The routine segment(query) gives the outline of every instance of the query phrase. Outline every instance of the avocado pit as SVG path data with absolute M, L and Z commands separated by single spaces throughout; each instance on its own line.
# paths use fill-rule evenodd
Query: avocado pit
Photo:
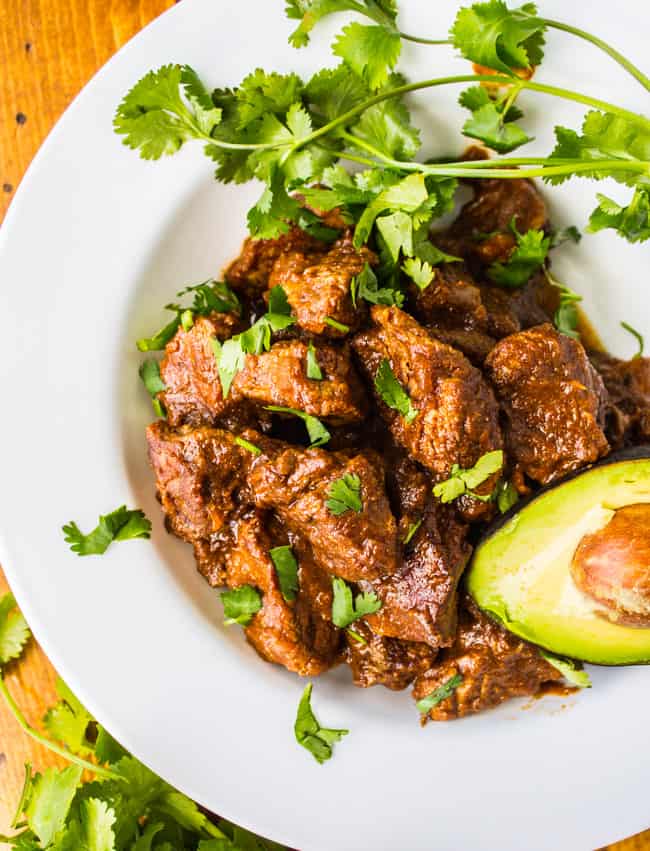
M 607 524 L 597 531 L 585 535 L 576 548 L 570 568 L 573 581 L 581 591 L 605 607 L 602 614 L 615 623 L 632 626 L 650 628 L 650 504 L 632 504 L 616 510 Z

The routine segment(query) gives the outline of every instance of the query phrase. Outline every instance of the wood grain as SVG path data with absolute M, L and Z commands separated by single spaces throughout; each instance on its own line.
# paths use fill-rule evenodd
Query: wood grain
M 83 86 L 114 52 L 147 23 L 174 4 L 174 0 L 0 0 L 0 220 L 2 219 L 28 165 L 58 117 Z M 27 760 L 39 770 L 62 761 L 24 736 L 5 707 L 0 701 L 0 833 L 7 831 L 22 785 L 24 764 Z M 30 721 L 36 724 L 55 699 L 55 673 L 41 649 L 33 641 L 20 664 L 12 666 L 7 675 L 8 683 Z M 649 831 L 609 847 L 611 851 L 650 851 Z M 0 596 L 7 590 L 6 580 L 0 569 Z

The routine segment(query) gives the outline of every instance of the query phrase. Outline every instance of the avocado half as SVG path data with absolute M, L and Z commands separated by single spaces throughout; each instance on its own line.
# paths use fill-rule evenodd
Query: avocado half
M 509 511 L 487 533 L 477 547 L 466 576 L 467 589 L 480 608 L 501 622 L 509 631 L 556 654 L 600 665 L 626 665 L 650 662 L 650 618 L 644 615 L 646 604 L 650 612 L 650 521 L 650 488 L 650 445 L 615 453 L 603 461 L 546 488 Z

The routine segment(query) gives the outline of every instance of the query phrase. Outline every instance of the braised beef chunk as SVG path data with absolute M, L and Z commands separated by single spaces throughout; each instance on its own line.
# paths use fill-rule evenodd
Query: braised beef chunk
M 372 588 L 384 605 L 378 612 L 365 618 L 375 633 L 411 641 L 424 642 L 434 647 L 447 646 L 453 642 L 456 626 L 457 600 L 457 587 L 471 551 L 466 539 L 466 527 L 458 521 L 452 508 L 440 505 L 431 500 L 424 512 L 420 525 L 407 546 L 403 561 L 397 572 L 372 584 Z
M 364 688 L 379 684 L 392 690 L 403 690 L 418 676 L 430 668 L 436 657 L 436 651 L 427 645 L 381 636 L 375 633 L 363 621 L 356 621 L 351 628 L 362 640 L 346 631 L 347 656 L 346 660 L 351 667 L 354 684 Z
M 520 471 L 539 483 L 544 484 L 596 460 L 608 452 L 609 446 L 602 428 L 604 414 L 605 392 L 602 381 L 590 363 L 580 343 L 558 332 L 548 323 L 511 336 L 499 342 L 486 359 L 486 369 L 494 387 L 506 418 L 505 434 L 508 453 Z
M 271 459 L 261 459 L 250 472 L 249 481 L 252 497 L 258 507 L 275 511 L 286 527 L 311 545 L 316 563 L 325 571 L 352 581 L 390 574 L 396 569 L 398 552 L 396 524 L 385 493 L 383 468 L 377 455 L 371 452 L 353 455 L 343 452 L 330 452 L 320 449 L 302 449 L 291 447 Z M 344 476 L 356 476 L 360 482 L 361 511 L 350 509 L 336 515 L 328 505 L 330 486 Z
M 606 433 L 609 441 L 615 449 L 626 445 L 650 441 L 650 358 L 636 357 L 628 361 L 624 361 L 604 353 L 590 353 L 590 358 L 603 380 L 608 393 L 606 423 Z
M 484 363 L 485 359 L 496 343 L 494 338 L 480 331 L 449 328 L 432 325 L 426 327 L 433 337 L 463 353 L 473 365 L 480 367 Z
M 360 422 L 367 412 L 366 394 L 357 373 L 352 365 L 348 348 L 338 348 L 320 343 L 313 345 L 313 354 L 322 373 L 322 380 L 307 377 L 308 344 L 300 340 L 290 340 L 275 343 L 269 351 L 258 355 L 248 355 L 243 370 L 235 376 L 232 392 L 260 405 L 276 405 L 298 409 L 336 424 Z
M 251 297 L 260 296 L 267 287 L 274 264 L 282 256 L 292 252 L 301 252 L 305 255 L 315 257 L 326 252 L 328 248 L 327 244 L 311 236 L 294 225 L 288 232 L 275 239 L 254 239 L 249 237 L 245 241 L 240 254 L 224 271 L 224 277 L 233 288 Z
M 487 179 L 474 182 L 475 197 L 462 208 L 458 217 L 440 241 L 446 250 L 455 255 L 470 258 L 484 264 L 507 260 L 515 245 L 514 225 L 521 234 L 532 229 L 543 229 L 547 224 L 547 215 L 544 202 L 534 185 L 528 180 L 509 180 Z
M 279 285 L 283 287 L 299 326 L 309 333 L 336 338 L 345 336 L 347 331 L 337 329 L 325 321 L 329 319 L 355 330 L 366 315 L 363 304 L 353 305 L 350 289 L 352 278 L 361 273 L 366 263 L 375 265 L 377 257 L 367 248 L 355 249 L 352 243 L 352 235 L 348 233 L 334 244 L 324 256 L 309 255 L 302 250 L 284 254 L 274 266 L 269 281 L 269 287 Z
M 356 336 L 353 345 L 369 381 L 373 382 L 381 361 L 387 359 L 396 378 L 408 394 L 418 415 L 409 423 L 401 413 L 389 407 L 376 395 L 379 408 L 396 442 L 433 473 L 435 482 L 447 479 L 454 463 L 463 468 L 472 467 L 482 455 L 501 446 L 497 406 L 493 393 L 476 368 L 459 352 L 435 339 L 411 317 L 396 307 L 373 306 L 371 313 L 374 327 Z M 481 494 L 490 493 L 496 483 L 491 478 L 476 490 Z M 476 508 L 480 514 L 486 509 L 487 503 L 480 503 Z M 477 502 L 469 497 L 466 508 Z
M 169 530 L 181 538 L 195 545 L 200 570 L 213 585 L 223 584 L 223 544 L 230 539 L 228 520 L 238 510 L 240 490 L 245 486 L 246 473 L 252 457 L 249 452 L 236 444 L 233 435 L 228 431 L 205 427 L 193 429 L 186 427 L 174 430 L 162 420 L 149 426 L 147 432 L 149 458 L 156 477 L 156 486 Z
M 453 646 L 441 652 L 435 664 L 415 681 L 413 695 L 419 701 L 460 674 L 462 680 L 449 697 L 437 704 L 422 720 L 448 721 L 495 707 L 511 698 L 537 695 L 544 685 L 563 680 L 561 673 L 542 658 L 537 648 L 520 639 L 480 612 L 470 599 L 466 597 L 460 610 L 458 632 Z
M 223 324 L 228 314 L 215 314 L 210 317 L 198 317 L 190 330 L 186 331 L 181 328 L 167 345 L 160 367 L 161 376 L 166 388 L 159 396 L 165 407 L 169 424 L 175 426 L 183 424 L 198 425 L 213 425 L 223 418 L 234 415 L 235 408 L 239 408 L 243 422 L 253 425 L 256 421 L 252 406 L 242 405 L 239 399 L 232 393 L 224 400 L 212 341 L 215 337 L 221 341 L 231 335 L 225 332 Z
M 442 326 L 486 331 L 488 319 L 486 310 L 483 304 L 480 289 L 464 263 L 444 263 L 435 268 L 434 277 L 430 284 L 422 290 L 412 284 L 411 291 L 414 313 L 423 323 Z
M 289 670 L 304 676 L 315 676 L 330 668 L 337 659 L 340 643 L 340 631 L 322 616 L 323 599 L 319 597 L 319 589 L 314 593 L 314 582 L 304 576 L 315 569 L 310 564 L 301 565 L 300 588 L 296 601 L 287 602 L 282 595 L 276 570 L 269 552 L 272 547 L 283 544 L 272 539 L 266 528 L 264 514 L 252 510 L 237 519 L 234 525 L 233 542 L 226 554 L 227 583 L 232 589 L 247 584 L 257 588 L 262 594 L 262 607 L 245 629 L 247 639 L 264 659 L 284 666 Z M 319 622 L 316 629 L 311 625 L 315 619 Z

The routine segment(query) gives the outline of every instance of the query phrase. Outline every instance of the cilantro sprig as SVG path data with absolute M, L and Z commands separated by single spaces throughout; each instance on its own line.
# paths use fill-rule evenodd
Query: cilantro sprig
M 326 501 L 326 506 L 332 514 L 338 516 L 349 511 L 353 511 L 359 514 L 363 509 L 363 504 L 361 494 L 361 481 L 358 475 L 354 474 L 344 474 L 342 477 L 332 482 L 328 489 L 328 497 Z
M 309 683 L 304 690 L 300 700 L 294 725 L 294 730 L 296 741 L 311 753 L 314 758 L 321 764 L 328 760 L 332 757 L 332 748 L 335 743 L 340 741 L 344 736 L 350 734 L 348 729 L 334 729 L 322 727 L 316 718 L 311 706 L 312 683 Z
M 502 450 L 493 450 L 481 456 L 473 467 L 464 469 L 457 464 L 453 464 L 449 478 L 435 485 L 433 491 L 434 496 L 444 503 L 449 503 L 466 494 L 483 501 L 488 501 L 494 498 L 492 494 L 484 496 L 475 493 L 476 488 L 502 469 L 504 461 L 504 454 Z
M 418 415 L 418 410 L 414 407 L 410 398 L 395 376 L 388 359 L 384 358 L 379 366 L 374 379 L 374 385 L 382 401 L 389 407 L 399 412 L 409 425 Z
M 551 245 L 551 237 L 545 235 L 544 231 L 532 229 L 524 233 L 520 233 L 517 229 L 514 219 L 509 226 L 516 239 L 515 247 L 506 262 L 496 262 L 491 265 L 488 270 L 489 277 L 496 283 L 502 286 L 514 288 L 519 287 L 526 283 L 535 271 L 542 267 L 545 261 Z
M 382 607 L 382 603 L 373 591 L 359 593 L 354 599 L 350 586 L 343 579 L 333 576 L 332 581 L 333 592 L 332 611 L 332 621 L 337 627 L 345 628 L 355 621 L 369 614 L 375 613 Z
M 80 556 L 95 555 L 102 555 L 113 541 L 117 542 L 134 539 L 150 539 L 151 523 L 140 509 L 128 509 L 124 505 L 108 514 L 99 517 L 98 525 L 88 534 L 82 533 L 76 523 L 72 521 L 62 527 L 65 541 L 70 545 L 70 549 Z
M 261 593 L 254 587 L 250 585 L 244 585 L 219 593 L 223 605 L 225 618 L 224 622 L 226 626 L 237 624 L 247 627 L 256 613 L 262 608 L 263 602 Z

